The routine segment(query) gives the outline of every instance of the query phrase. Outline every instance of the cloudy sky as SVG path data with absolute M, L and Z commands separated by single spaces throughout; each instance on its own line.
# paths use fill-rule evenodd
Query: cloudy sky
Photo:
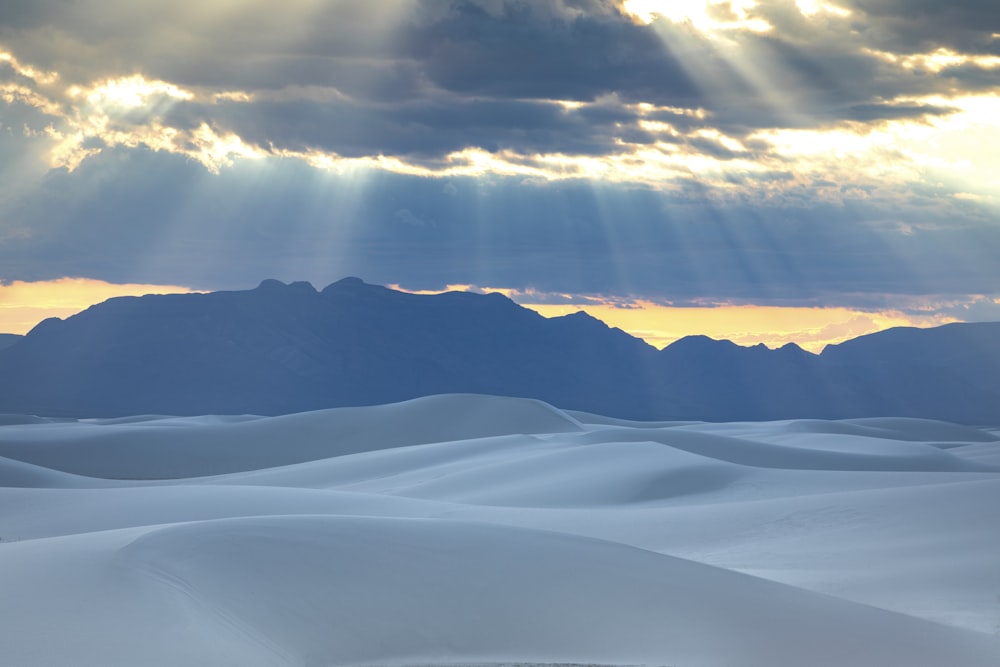
M 812 346 L 896 324 L 1000 319 L 1000 15 L 994 0 L 723 0 L 366 0 L 217 0 L 34 0 L 0 4 L 0 330 L 22 332 L 47 314 L 63 314 L 116 293 L 250 288 L 267 277 L 327 284 L 348 274 L 410 290 L 497 289 L 551 314 L 584 307 L 659 344 L 696 330 L 746 343 L 795 341 Z

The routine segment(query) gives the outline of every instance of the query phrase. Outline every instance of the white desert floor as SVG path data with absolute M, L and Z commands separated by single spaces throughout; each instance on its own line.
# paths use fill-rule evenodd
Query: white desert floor
M 748 423 L 633 423 L 562 411 L 535 401 L 454 394 L 371 408 L 338 409 L 278 417 L 149 417 L 61 422 L 7 416 L 0 429 L 0 664 L 13 667 L 148 665 L 382 665 L 572 663 L 690 667 L 1000 666 L 1000 431 L 909 419 Z

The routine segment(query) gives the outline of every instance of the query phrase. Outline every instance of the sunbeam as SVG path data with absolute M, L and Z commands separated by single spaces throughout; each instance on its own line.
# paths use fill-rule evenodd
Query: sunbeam
M 981 318 L 994 298 L 998 161 L 991 145 L 1000 139 L 994 28 L 908 45 L 880 15 L 855 3 L 633 0 L 612 5 L 382 2 L 364 6 L 301 0 L 278 11 L 264 4 L 126 7 L 98 25 L 98 6 L 88 1 L 59 10 L 61 40 L 29 25 L 6 33 L 0 55 L 0 149 L 4 156 L 0 240 L 7 280 L 82 275 L 120 282 L 239 287 L 268 276 L 325 284 L 347 273 L 423 288 L 458 283 L 685 303 L 846 307 L 853 312 L 906 312 L 911 298 L 972 303 Z M 103 36 L 85 50 L 86 33 Z M 880 25 L 867 33 L 851 26 Z

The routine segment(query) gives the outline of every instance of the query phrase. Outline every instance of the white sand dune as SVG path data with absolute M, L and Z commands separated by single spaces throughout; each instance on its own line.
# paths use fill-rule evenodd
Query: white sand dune
M 572 418 L 539 401 L 463 395 L 426 397 L 388 406 L 331 409 L 270 418 L 242 418 L 227 420 L 212 416 L 204 417 L 169 418 L 149 417 L 10 426 L 0 438 L 0 455 L 76 474 L 123 479 L 156 479 L 202 476 L 257 469 L 366 451 L 438 441 L 475 438 L 513 433 L 545 433 L 582 430 L 580 425 Z
M 954 443 L 948 450 L 954 455 L 959 456 L 967 460 L 975 461 L 990 467 L 1000 468 L 1000 447 L 996 447 L 996 443 L 990 442 L 988 443 L 976 443 L 972 444 L 960 443 Z
M 107 485 L 104 481 L 67 473 L 21 461 L 0 457 L 0 491 L 4 488 L 92 488 Z
M 569 415 L 536 401 L 462 395 L 279 417 L 158 417 L 70 422 L 9 418 L 0 429 L 0 615 L 4 665 L 288 665 L 557 663 L 701 666 L 1000 665 L 1000 528 L 1000 444 L 995 432 L 925 420 L 887 419 L 724 424 L 686 423 L 637 424 L 580 413 Z

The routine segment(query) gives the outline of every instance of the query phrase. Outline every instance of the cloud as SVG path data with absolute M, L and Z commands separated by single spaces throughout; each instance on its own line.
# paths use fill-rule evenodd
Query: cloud
M 524 3 L 498 0 L 450 2 L 313 3 L 299 0 L 278 8 L 266 3 L 209 8 L 188 2 L 112 3 L 83 0 L 78 3 L 43 3 L 44 11 L 4 10 L 0 41 L 8 46 L 8 101 L 31 107 L 47 119 L 49 164 L 71 168 L 110 146 L 148 147 L 184 155 L 216 172 L 241 159 L 280 157 L 334 170 L 373 167 L 427 176 L 502 174 L 534 179 L 591 178 L 685 191 L 693 179 L 716 196 L 840 196 L 830 188 L 818 194 L 791 176 L 788 153 L 768 133 L 807 130 L 860 138 L 960 115 L 956 96 L 964 80 L 966 93 L 997 88 L 970 53 L 954 50 L 946 68 L 929 68 L 943 56 L 898 50 L 886 38 L 902 15 L 857 4 L 840 13 L 805 13 L 788 1 L 715 6 L 702 23 L 691 22 L 691 11 L 643 25 L 615 2 Z M 851 184 L 853 171 L 829 159 L 812 178 Z M 975 30 L 977 5 L 966 3 L 948 11 L 954 26 Z M 891 185 L 900 186 L 923 175 L 895 173 Z M 873 162 L 870 152 L 855 162 Z
M 268 276 L 326 283 L 349 273 L 420 288 L 471 283 L 544 293 L 614 295 L 685 302 L 834 303 L 855 306 L 925 295 L 992 295 L 998 282 L 997 174 L 1000 158 L 988 148 L 1000 140 L 996 22 L 987 3 L 844 2 L 833 8 L 794 2 L 716 3 L 696 16 L 640 16 L 609 0 L 420 2 L 405 0 L 368 2 L 210 3 L 41 0 L 28 6 L 0 6 L 0 162 L 0 261 L 5 279 L 40 280 L 78 274 L 110 281 L 242 288 Z
M 995 4 L 987 0 L 957 0 L 944 3 L 933 0 L 848 0 L 844 5 L 862 13 L 878 28 L 870 31 L 870 39 L 888 50 L 901 53 L 928 53 L 944 46 L 962 52 L 1000 54 L 1000 46 L 993 36 L 1000 31 L 1000 19 Z
M 40 280 L 82 274 L 113 282 L 182 284 L 207 288 L 252 286 L 264 276 L 326 283 L 348 274 L 419 288 L 436 288 L 448 283 L 470 283 L 562 293 L 627 294 L 645 298 L 751 300 L 815 305 L 819 302 L 861 303 L 865 294 L 992 294 L 1000 280 L 1000 230 L 976 221 L 976 215 L 989 215 L 978 202 L 957 200 L 949 207 L 917 206 L 907 208 L 865 197 L 849 198 L 849 205 L 811 201 L 799 207 L 678 199 L 668 192 L 575 182 L 525 187 L 518 178 L 453 178 L 454 193 L 446 193 L 440 180 L 370 170 L 347 174 L 318 171 L 300 162 L 239 163 L 214 175 L 179 155 L 118 147 L 87 159 L 76 171 L 52 171 L 37 191 L 25 193 L 3 215 L 0 257 L 5 279 Z M 912 227 L 909 236 L 896 232 L 901 221 Z M 962 227 L 952 216 L 964 208 Z
M 422 2 L 330 3 L 293 2 L 280 8 L 264 3 L 214 10 L 188 2 L 128 4 L 87 1 L 46 4 L 46 12 L 13 12 L 0 35 L 23 62 L 59 74 L 65 85 L 87 91 L 88 106 L 74 105 L 52 89 L 43 90 L 53 104 L 70 104 L 77 131 L 93 115 L 131 126 L 136 135 L 116 141 L 185 151 L 185 142 L 217 144 L 231 137 L 260 149 L 296 152 L 322 151 L 340 158 L 402 156 L 430 167 L 467 148 L 509 152 L 527 158 L 537 155 L 590 156 L 629 154 L 643 160 L 637 149 L 658 142 L 683 145 L 695 155 L 717 156 L 689 133 L 708 127 L 738 139 L 763 128 L 820 127 L 846 121 L 866 123 L 947 114 L 949 106 L 921 103 L 916 97 L 953 92 L 957 78 L 977 79 L 973 60 L 939 72 L 913 71 L 880 37 L 901 16 L 858 6 L 851 16 L 811 20 L 787 2 L 763 2 L 747 13 L 773 27 L 770 31 L 734 30 L 721 41 L 689 24 L 663 20 L 645 26 L 623 13 L 617 3 Z M 98 97 L 116 83 L 158 89 L 170 99 L 146 99 L 127 114 L 111 114 Z M 642 121 L 669 122 L 672 132 L 649 132 Z M 637 104 L 700 114 L 663 116 Z M 862 31 L 854 29 L 861 14 L 874 23 Z M 972 6 L 951 11 L 975 14 Z M 972 18 L 956 22 L 971 29 Z
M 418 60 L 430 81 L 440 88 L 457 93 L 498 98 L 558 99 L 592 101 L 613 91 L 629 101 L 662 101 L 680 106 L 696 105 L 701 98 L 699 87 L 676 58 L 651 29 L 636 24 L 615 12 L 565 14 L 544 3 L 494 3 L 491 8 L 488 3 L 453 2 L 449 11 L 406 30 L 402 35 L 402 55 Z

